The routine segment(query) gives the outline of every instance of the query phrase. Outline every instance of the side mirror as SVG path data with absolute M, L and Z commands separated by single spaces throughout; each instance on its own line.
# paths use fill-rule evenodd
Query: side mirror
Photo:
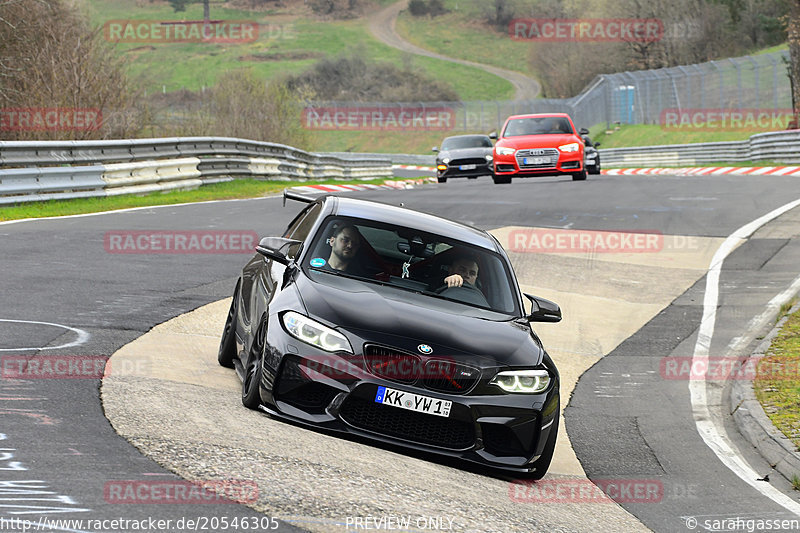
M 437 153 L 439 152 L 439 150 L 437 146 L 435 146 L 432 148 L 432 152 Z
M 495 140 L 499 137 L 498 136 L 496 132 L 492 132 L 489 134 L 489 138 Z
M 581 128 L 579 131 L 580 135 L 587 135 L 589 134 L 589 130 L 586 128 Z
M 263 237 L 256 248 L 257 252 L 264 256 L 275 260 L 286 265 L 291 261 L 288 257 L 289 249 L 293 246 L 302 244 L 302 241 L 295 240 L 281 237 Z
M 602 144 L 599 142 L 595 142 L 594 145 L 594 147 L 598 147 Z
M 554 302 L 525 293 L 524 296 L 529 299 L 532 305 L 532 309 L 530 314 L 526 316 L 526 320 L 533 322 L 560 322 L 562 318 L 560 307 Z

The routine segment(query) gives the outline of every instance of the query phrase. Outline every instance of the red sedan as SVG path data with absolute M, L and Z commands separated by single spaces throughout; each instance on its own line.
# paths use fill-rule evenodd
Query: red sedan
M 570 174 L 573 180 L 586 180 L 587 174 L 584 164 L 584 144 L 568 115 L 564 113 L 517 115 L 508 117 L 493 150 L 494 174 L 494 182 L 498 184 L 510 184 L 512 177 L 528 177 Z

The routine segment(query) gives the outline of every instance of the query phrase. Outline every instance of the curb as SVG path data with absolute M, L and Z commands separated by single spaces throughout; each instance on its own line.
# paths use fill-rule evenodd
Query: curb
M 313 194 L 336 193 L 355 191 L 379 189 L 407 189 L 414 188 L 415 185 L 421 185 L 436 182 L 436 178 L 414 178 L 416 179 L 393 180 L 387 180 L 381 185 L 370 184 L 326 185 L 312 185 L 291 187 L 290 190 L 300 193 Z
M 673 175 L 770 175 L 793 176 L 800 176 L 800 166 L 780 166 L 778 167 L 694 167 L 672 168 L 655 167 L 653 168 L 625 168 L 601 170 L 601 174 L 606 175 L 662 175 L 666 174 Z
M 800 476 L 800 452 L 795 444 L 773 425 L 765 413 L 754 392 L 752 380 L 733 380 L 730 396 L 733 418 L 740 432 L 757 450 L 767 461 L 773 469 L 781 474 L 790 482 L 794 476 Z M 788 318 L 788 314 L 779 320 L 770 332 L 757 347 L 748 360 L 753 359 L 756 364 L 765 355 L 781 328 Z M 793 306 L 789 314 L 796 312 L 800 307 L 800 303 Z

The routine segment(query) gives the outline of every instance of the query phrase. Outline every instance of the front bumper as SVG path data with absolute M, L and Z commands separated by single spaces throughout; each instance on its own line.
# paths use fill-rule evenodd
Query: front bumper
M 467 394 L 449 394 L 427 388 L 425 379 L 388 380 L 370 372 L 363 354 L 332 354 L 301 344 L 281 331 L 277 334 L 268 334 L 270 356 L 265 358 L 260 388 L 261 400 L 271 414 L 320 428 L 357 435 L 382 442 L 467 460 L 496 468 L 518 472 L 530 471 L 532 463 L 542 454 L 558 413 L 559 385 L 557 373 L 545 392 L 538 394 L 508 394 L 487 383 L 497 369 L 481 369 L 480 376 Z M 447 418 L 376 403 L 375 397 L 380 386 L 452 402 L 450 414 Z
M 478 177 L 483 176 L 492 175 L 493 171 L 492 162 L 483 160 L 482 162 L 452 160 L 447 164 L 437 162 L 437 178 Z M 447 169 L 443 170 L 439 166 L 445 165 Z
M 584 154 L 581 150 L 577 152 L 558 152 L 557 163 L 529 167 L 521 166 L 519 158 L 515 155 L 495 155 L 494 160 L 494 174 L 497 176 L 511 176 L 515 177 L 538 176 L 569 174 L 580 172 L 584 169 Z

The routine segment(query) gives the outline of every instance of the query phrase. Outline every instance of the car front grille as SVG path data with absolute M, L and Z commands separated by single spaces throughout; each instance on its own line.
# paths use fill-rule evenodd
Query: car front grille
M 516 155 L 517 163 L 520 169 L 527 169 L 550 168 L 556 167 L 559 157 L 558 149 L 550 148 L 544 148 L 540 149 L 533 149 L 517 150 Z M 538 163 L 533 163 L 532 158 L 544 158 Z M 528 159 L 527 163 L 524 161 Z
M 401 383 L 410 384 L 414 383 L 423 373 L 423 367 L 420 358 L 416 355 L 398 351 L 393 349 L 381 346 L 368 344 L 364 346 L 364 355 L 369 371 L 375 375 L 381 378 Z
M 474 429 L 472 424 L 452 418 L 452 413 L 448 418 L 415 412 L 400 408 L 382 405 L 370 400 L 350 395 L 343 404 L 340 413 L 343 420 L 356 428 L 417 443 L 455 450 L 469 449 L 474 443 Z
M 484 158 L 461 158 L 452 160 L 447 164 L 451 167 L 454 167 L 464 165 L 468 165 L 473 164 L 479 166 L 483 166 L 487 164 L 487 160 Z
M 477 384 L 481 374 L 480 370 L 456 362 L 443 360 L 428 360 L 425 365 L 425 371 L 423 383 L 425 387 L 432 390 L 454 394 L 464 394 L 468 392 Z

